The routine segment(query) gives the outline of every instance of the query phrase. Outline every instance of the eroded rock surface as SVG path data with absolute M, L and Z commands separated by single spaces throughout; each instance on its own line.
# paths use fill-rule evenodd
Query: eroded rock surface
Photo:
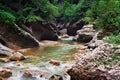
M 54 29 L 51 25 L 47 24 L 45 24 L 43 25 L 42 23 L 38 22 L 30 22 L 32 23 L 28 23 L 28 27 L 31 28 L 33 35 L 33 37 L 34 35 L 36 39 L 40 41 L 41 40 L 54 40 L 54 41 L 58 40 L 58 37 L 56 33 L 56 29 L 55 31 Z
M 76 34 L 77 30 L 79 30 L 84 26 L 85 22 L 78 22 L 80 21 L 77 22 L 73 24 L 68 27 L 67 28 L 67 34 L 71 36 L 75 36 L 77 33 Z
M 0 57 L 8 57 L 10 56 L 15 52 L 9 48 L 5 46 L 0 43 Z
M 18 46 L 22 48 L 34 47 L 38 47 L 39 46 L 39 42 L 30 34 L 19 27 L 20 26 L 14 25 L 10 25 L 0 24 L 0 39 L 1 39 L 6 42 L 9 47 L 14 48 L 14 44 L 16 46 Z
M 110 61 L 115 59 L 111 56 L 116 53 L 114 53 L 113 45 L 105 43 L 104 43 L 100 45 L 91 51 L 86 52 L 82 52 L 86 54 L 82 55 L 81 54 L 80 52 L 76 53 L 76 57 L 77 61 L 75 66 L 68 71 L 68 73 L 71 77 L 71 80 L 119 80 L 120 78 L 120 68 L 119 64 L 120 66 L 119 60 L 118 63 L 111 63 L 111 67 L 109 64 L 105 64 L 105 62 Z
M 9 62 L 10 60 L 19 61 L 25 59 L 25 56 L 22 54 L 18 52 L 16 52 L 9 48 L 1 44 L 0 45 L 0 62 Z
M 93 28 L 93 25 L 85 25 L 85 27 L 84 25 L 82 29 L 77 31 L 77 35 L 75 39 L 79 42 L 85 42 L 86 43 L 91 41 L 95 35 L 96 34 L 96 30 L 93 30 L 92 26 Z

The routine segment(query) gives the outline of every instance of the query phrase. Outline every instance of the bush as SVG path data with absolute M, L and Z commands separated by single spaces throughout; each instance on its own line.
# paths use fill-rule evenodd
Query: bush
M 101 29 L 106 28 L 113 26 L 114 27 L 118 27 L 120 30 L 120 27 L 117 26 L 120 26 L 120 8 L 119 10 L 120 5 L 120 1 L 118 0 L 112 1 L 114 0 L 95 0 L 97 1 L 93 1 L 93 3 L 91 5 L 90 9 L 88 9 L 86 13 L 86 17 L 90 17 L 92 21 L 94 21 L 96 24 L 98 28 L 103 28 Z
M 42 21 L 44 20 L 40 17 L 35 15 L 28 15 L 26 18 L 26 22 L 34 22 L 38 21 Z
M 0 23 L 9 24 L 14 24 L 16 20 L 16 17 L 10 13 L 5 11 L 0 11 Z
M 105 40 L 106 41 L 110 43 L 119 44 L 120 44 L 120 32 L 115 34 L 111 34 L 111 35 L 106 37 Z

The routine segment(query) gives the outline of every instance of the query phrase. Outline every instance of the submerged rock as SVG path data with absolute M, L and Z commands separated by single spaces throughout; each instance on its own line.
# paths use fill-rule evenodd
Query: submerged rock
M 32 73 L 28 72 L 24 72 L 23 76 L 28 77 L 32 77 Z
M 50 60 L 49 63 L 54 65 L 59 66 L 60 64 L 60 62 L 55 60 Z
M 48 77 L 50 73 L 48 71 L 40 70 L 35 69 L 37 70 L 34 69 L 32 70 L 33 69 L 30 69 L 26 70 L 22 70 L 21 73 L 23 73 L 23 76 L 29 78 L 40 78 L 38 79 L 42 80 L 43 77 L 43 80 L 44 80 L 44 78 Z

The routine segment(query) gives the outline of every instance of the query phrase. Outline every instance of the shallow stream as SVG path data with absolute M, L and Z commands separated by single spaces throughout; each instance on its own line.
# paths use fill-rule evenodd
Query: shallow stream
M 77 48 L 78 43 L 74 42 L 70 39 L 63 39 L 59 41 L 60 45 L 52 46 L 47 46 L 35 49 L 30 49 L 32 50 L 28 52 L 24 55 L 29 56 L 26 60 L 14 62 L 12 62 L 0 64 L 1 66 L 11 68 L 13 72 L 13 76 L 6 80 L 50 80 L 49 78 L 53 75 L 55 75 L 56 74 L 61 76 L 65 78 L 63 79 L 65 80 L 69 80 L 69 76 L 68 78 L 64 77 L 64 73 L 65 75 L 66 71 L 74 65 L 74 56 L 73 56 L 76 51 L 76 46 Z M 58 66 L 51 64 L 48 62 L 52 59 L 52 60 L 56 60 L 60 62 L 60 65 Z M 28 74 L 25 73 L 27 72 L 31 74 L 33 75 L 31 76 Z

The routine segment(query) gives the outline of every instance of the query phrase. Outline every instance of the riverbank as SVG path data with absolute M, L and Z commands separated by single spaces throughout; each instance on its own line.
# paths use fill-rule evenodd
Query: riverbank
M 75 65 L 68 71 L 68 73 L 71 77 L 71 80 L 119 80 L 120 78 L 120 47 L 119 47 L 120 45 L 118 45 L 106 43 L 103 42 L 103 43 L 99 45 L 93 49 L 92 50 L 93 45 L 92 47 L 88 46 L 90 48 L 89 51 L 86 47 L 86 52 L 83 52 L 83 51 L 79 49 L 79 50 L 75 55 L 76 60 L 77 60 Z
M 41 41 L 42 44 L 44 44 L 44 46 L 42 46 L 39 48 L 31 48 L 16 50 L 19 52 L 23 54 L 25 58 L 26 59 L 22 60 L 3 62 L 0 63 L 1 67 L 0 74 L 1 79 L 3 80 L 7 79 L 8 80 L 26 80 L 53 80 L 59 78 L 64 78 L 68 77 L 68 80 L 70 80 L 70 76 L 66 73 L 75 63 L 74 58 L 74 53 L 76 52 L 76 48 L 78 44 L 77 42 L 74 42 L 68 39 L 66 42 L 66 40 L 62 41 L 50 41 L 44 40 L 46 41 Z M 8 75 L 8 77 L 2 77 L 5 75 Z M 53 77 L 53 76 L 57 76 L 58 77 Z M 68 44 L 71 43 L 73 44 Z M 4 70 L 4 74 L 3 73 Z
M 107 43 L 102 40 L 97 40 L 98 32 L 94 30 L 93 29 L 91 25 L 87 25 L 87 28 L 85 25 L 81 30 L 77 31 L 77 36 L 72 36 L 72 37 L 67 35 L 59 36 L 59 40 L 58 41 L 54 41 L 44 40 L 39 42 L 40 48 L 39 47 L 31 48 L 25 48 L 21 49 L 17 48 L 13 50 L 7 48 L 7 52 L 6 49 L 3 47 L 1 47 L 1 50 L 5 52 L 3 53 L 11 53 L 10 55 L 6 54 L 4 54 L 0 55 L 5 57 L 4 58 L 0 58 L 1 63 L 2 61 L 1 68 L 1 73 L 0 71 L 1 79 L 14 80 L 30 80 L 44 80 L 42 79 L 48 80 L 61 79 L 66 80 L 65 78 L 67 77 L 67 80 L 79 80 L 79 79 L 86 80 L 90 79 L 95 80 L 100 80 L 98 79 L 107 80 L 111 80 L 113 79 L 118 80 L 120 79 L 119 75 L 120 77 L 120 47 L 119 45 Z M 86 41 L 89 43 L 81 43 L 80 44 L 81 40 L 86 42 Z M 3 77 L 1 76 L 8 75 L 7 77 Z M 90 42 L 87 41 L 88 38 Z M 14 72 L 18 71 L 17 72 L 17 73 Z M 92 40 L 91 38 L 92 36 Z

